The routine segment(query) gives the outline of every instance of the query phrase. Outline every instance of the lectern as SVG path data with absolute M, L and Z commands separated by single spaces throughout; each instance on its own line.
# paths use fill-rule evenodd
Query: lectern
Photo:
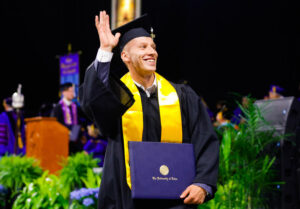
M 50 173 L 55 174 L 61 169 L 61 165 L 62 159 L 68 157 L 69 147 L 69 131 L 66 127 L 62 125 L 53 117 L 35 117 L 25 119 L 26 125 L 26 156 L 35 158 L 39 160 L 41 167 L 45 170 L 49 170 Z

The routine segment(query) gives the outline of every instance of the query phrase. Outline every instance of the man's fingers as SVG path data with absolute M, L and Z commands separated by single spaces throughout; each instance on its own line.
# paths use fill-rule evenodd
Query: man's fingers
M 115 38 L 117 42 L 118 42 L 121 35 L 119 32 L 115 34 Z
M 98 16 L 96 14 L 95 19 L 95 24 L 96 28 L 98 28 L 99 22 Z
M 105 19 L 104 21 L 105 16 L 103 11 L 101 11 L 99 17 L 100 15 L 100 26 L 99 24 L 100 30 L 106 31 L 105 30 Z
M 184 203 L 187 204 L 202 204 L 204 202 L 205 196 L 205 190 L 200 187 L 194 185 L 190 185 L 192 186 L 189 186 L 189 192 L 188 196 L 184 199 Z
M 100 45 L 104 47 L 103 48 L 111 49 L 115 47 L 118 43 L 120 37 L 120 33 L 118 33 L 115 35 L 112 34 L 109 23 L 109 15 L 106 14 L 106 11 L 100 11 L 99 14 L 99 18 L 97 15 L 95 18 L 95 22 L 98 32 L 100 41 Z
M 102 11 L 100 11 L 99 14 L 99 24 L 102 24 Z
M 184 203 L 187 204 L 195 204 L 196 200 L 195 199 L 192 195 L 190 195 L 184 199 Z
M 110 26 L 109 19 L 109 15 L 106 14 L 105 17 L 105 24 L 107 31 L 110 31 Z
M 187 187 L 184 192 L 180 195 L 180 198 L 184 198 L 188 195 L 190 191 L 190 187 Z
M 109 30 L 109 25 L 107 25 L 107 19 L 109 18 L 108 15 L 107 16 L 105 9 L 103 12 L 103 27 L 104 25 L 106 31 L 107 27 Z
M 185 198 L 184 203 L 187 204 L 198 204 L 200 203 L 200 199 L 199 198 L 193 189 L 191 189 L 189 195 Z

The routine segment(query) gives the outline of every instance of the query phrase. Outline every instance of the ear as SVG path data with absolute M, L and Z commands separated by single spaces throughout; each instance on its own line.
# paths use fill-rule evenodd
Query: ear
M 121 58 L 124 63 L 126 63 L 130 62 L 130 58 L 128 52 L 126 51 L 122 51 L 121 54 Z

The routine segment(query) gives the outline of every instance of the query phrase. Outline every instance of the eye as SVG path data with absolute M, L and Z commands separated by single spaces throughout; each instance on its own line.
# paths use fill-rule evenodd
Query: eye
M 147 46 L 145 44 L 143 44 L 139 46 L 141 47 L 139 48 L 145 49 Z

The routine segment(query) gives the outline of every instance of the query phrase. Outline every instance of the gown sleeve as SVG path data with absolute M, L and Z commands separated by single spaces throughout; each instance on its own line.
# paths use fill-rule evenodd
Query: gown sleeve
M 83 111 L 90 120 L 94 121 L 101 132 L 105 136 L 112 138 L 117 134 L 118 123 L 120 118 L 124 113 L 134 102 L 133 96 L 127 87 L 118 79 L 110 73 L 108 73 L 108 77 L 102 76 L 105 72 L 109 72 L 110 68 L 110 62 L 105 62 L 105 63 L 94 61 L 98 64 L 93 63 L 87 68 L 83 84 L 79 87 L 79 100 Z
M 212 187 L 212 193 L 209 198 L 213 198 L 216 189 L 218 173 L 219 159 L 219 141 L 215 132 L 208 114 L 198 95 L 188 86 L 185 87 L 186 102 L 184 105 L 186 106 L 187 118 L 189 122 L 189 130 L 191 143 L 194 145 L 194 149 L 196 164 L 196 175 L 193 183 L 201 183 L 206 184 Z

